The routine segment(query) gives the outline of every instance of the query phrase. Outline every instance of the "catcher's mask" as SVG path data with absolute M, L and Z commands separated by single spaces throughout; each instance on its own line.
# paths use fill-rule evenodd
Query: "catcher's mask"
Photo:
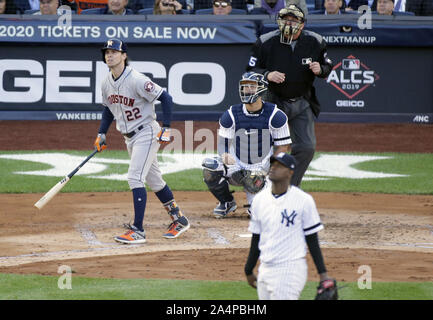
M 280 10 L 277 17 L 277 23 L 281 34 L 280 37 L 280 42 L 286 44 L 291 44 L 294 36 L 300 31 L 301 31 L 305 22 L 305 16 L 302 10 L 297 5 L 291 4 L 286 7 Z M 287 18 L 291 17 L 295 18 L 295 21 L 293 20 L 288 21 Z
M 262 74 L 252 72 L 248 72 L 243 74 L 241 79 L 239 82 L 239 92 L 240 98 L 242 103 L 251 104 L 258 100 L 258 97 L 266 91 L 268 86 L 268 82 L 267 82 Z
M 127 44 L 122 41 L 118 39 L 108 39 L 104 44 L 103 48 L 101 49 L 102 53 L 102 60 L 106 63 L 105 56 L 105 52 L 108 48 L 109 49 L 117 51 L 124 53 L 127 53 Z M 126 65 L 128 65 L 127 60 L 125 62 Z

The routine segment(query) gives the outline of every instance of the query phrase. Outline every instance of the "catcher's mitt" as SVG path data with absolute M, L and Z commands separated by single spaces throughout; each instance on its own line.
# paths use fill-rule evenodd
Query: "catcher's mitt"
M 337 284 L 335 279 L 328 279 L 320 282 L 318 287 L 317 288 L 317 293 L 315 299 L 316 300 L 337 300 L 338 298 L 338 293 Z
M 246 191 L 255 194 L 262 190 L 265 185 L 266 179 L 266 175 L 261 171 L 254 171 L 243 169 L 233 173 L 232 178 L 238 183 L 244 187 Z

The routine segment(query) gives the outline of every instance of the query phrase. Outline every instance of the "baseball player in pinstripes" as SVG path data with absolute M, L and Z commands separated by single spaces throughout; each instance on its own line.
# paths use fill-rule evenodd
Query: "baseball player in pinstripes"
M 270 158 L 271 166 L 269 175 L 272 185 L 263 189 L 254 199 L 251 206 L 251 217 L 249 228 L 253 235 L 249 255 L 245 267 L 245 271 L 248 283 L 257 289 L 259 300 L 298 300 L 307 280 L 307 271 L 306 252 L 308 247 L 320 277 L 320 288 L 329 288 L 336 285 L 335 280 L 328 277 L 318 240 L 317 234 L 323 227 L 313 198 L 308 194 L 290 183 L 296 164 L 295 158 L 287 153 L 280 153 Z M 260 262 L 258 273 L 258 278 L 254 275 L 253 270 L 260 255 Z
M 239 95 L 242 103 L 231 106 L 220 118 L 220 127 L 218 131 L 218 151 L 219 157 L 205 159 L 202 164 L 204 180 L 209 189 L 219 202 L 213 213 L 216 218 L 223 218 L 236 209 L 237 205 L 229 189 L 229 185 L 243 186 L 247 196 L 247 200 L 250 205 L 256 193 L 262 189 L 265 183 L 265 177 L 269 169 L 269 159 L 272 154 L 287 151 L 291 142 L 289 129 L 286 115 L 273 104 L 263 101 L 261 96 L 267 89 L 268 84 L 263 75 L 252 72 L 248 72 L 243 74 L 239 84 Z
M 126 44 L 119 39 L 109 39 L 102 48 L 102 58 L 109 68 L 110 72 L 102 84 L 102 95 L 104 107 L 98 135 L 94 143 L 99 152 L 106 148 L 106 134 L 113 120 L 116 119 L 116 128 L 124 136 L 127 149 L 131 159 L 128 171 L 128 183 L 132 191 L 134 204 L 134 223 L 125 225 L 128 230 L 125 234 L 115 237 L 116 241 L 128 244 L 135 244 L 147 242 L 143 226 L 143 222 L 147 196 L 144 181 L 152 189 L 167 211 L 172 221 L 163 237 L 170 239 L 177 237 L 188 229 L 190 225 L 187 219 L 182 213 L 176 203 L 171 190 L 163 179 L 158 165 L 157 154 L 160 144 L 170 142 L 170 127 L 172 104 L 172 97 L 157 84 L 153 82 L 147 77 L 133 69 L 128 65 Z M 163 113 L 163 128 L 157 123 L 154 105 L 157 99 L 161 102 Z

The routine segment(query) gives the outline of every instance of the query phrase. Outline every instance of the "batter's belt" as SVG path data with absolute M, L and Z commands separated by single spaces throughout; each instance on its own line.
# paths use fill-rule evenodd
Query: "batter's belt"
M 128 138 L 131 138 L 145 127 L 142 125 L 140 125 L 137 129 L 128 133 L 124 133 L 123 135 Z

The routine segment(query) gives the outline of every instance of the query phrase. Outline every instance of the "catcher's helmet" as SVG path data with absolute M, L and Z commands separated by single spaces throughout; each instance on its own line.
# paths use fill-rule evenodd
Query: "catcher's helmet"
M 262 74 L 251 72 L 247 72 L 242 75 L 241 81 L 240 79 L 239 84 L 239 93 L 241 102 L 249 104 L 257 101 L 258 97 L 266 91 L 268 86 L 268 82 L 267 82 Z
M 305 15 L 303 11 L 297 5 L 291 4 L 283 8 L 279 12 L 277 18 L 277 22 L 281 35 L 280 41 L 286 44 L 290 44 L 292 41 L 294 35 L 298 33 L 301 29 L 306 20 L 305 19 Z M 289 16 L 296 18 L 298 22 L 287 24 L 285 18 Z
M 122 41 L 118 39 L 108 39 L 104 44 L 103 48 L 101 49 L 102 53 L 102 59 L 105 63 L 105 51 L 108 49 L 110 49 L 118 51 L 125 53 L 127 52 L 127 44 Z

